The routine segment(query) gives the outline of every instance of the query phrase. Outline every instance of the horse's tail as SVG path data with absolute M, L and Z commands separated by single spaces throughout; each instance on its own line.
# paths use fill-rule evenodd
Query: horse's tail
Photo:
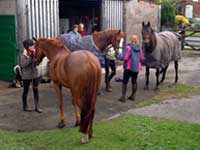
M 19 65 L 16 65 L 13 69 L 14 73 L 17 74 L 21 75 L 22 77 L 22 73 L 21 68 Z
M 80 109 L 81 112 L 80 131 L 81 132 L 85 134 L 89 132 L 89 130 L 92 130 L 92 125 L 95 112 L 95 108 L 97 95 L 99 89 L 101 77 L 101 68 L 100 71 L 97 69 L 96 68 L 95 63 L 94 65 L 91 61 L 90 63 L 90 67 L 91 66 L 87 75 L 88 82 L 87 80 L 86 84 L 87 83 L 84 88 L 82 99 L 82 105 Z

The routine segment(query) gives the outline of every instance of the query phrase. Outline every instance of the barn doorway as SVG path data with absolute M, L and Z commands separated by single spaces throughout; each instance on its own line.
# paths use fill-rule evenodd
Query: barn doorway
M 71 30 L 72 26 L 75 24 L 83 23 L 85 25 L 85 29 L 89 35 L 90 34 L 91 34 L 95 28 L 95 30 L 100 30 L 101 6 L 101 0 L 75 0 L 69 1 L 63 0 L 59 0 L 59 13 L 60 33 L 65 33 Z

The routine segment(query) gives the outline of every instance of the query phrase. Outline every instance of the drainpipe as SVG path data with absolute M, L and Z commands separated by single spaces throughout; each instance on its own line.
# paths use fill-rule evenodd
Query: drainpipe
M 16 15 L 17 25 L 16 30 L 17 34 L 16 32 L 17 36 L 17 42 L 19 50 L 20 53 L 23 49 L 22 41 L 23 42 L 26 38 L 27 40 L 28 35 L 27 34 L 27 12 L 26 8 L 27 0 L 16 0 Z
M 127 32 L 127 31 L 126 24 L 127 26 L 126 17 L 126 12 L 127 6 L 126 8 L 127 2 L 127 0 L 124 0 L 123 3 L 123 30 L 126 34 Z M 127 40 L 126 38 L 127 34 L 126 35 L 124 39 L 124 43 L 123 41 L 124 45 L 123 47 L 125 47 Z

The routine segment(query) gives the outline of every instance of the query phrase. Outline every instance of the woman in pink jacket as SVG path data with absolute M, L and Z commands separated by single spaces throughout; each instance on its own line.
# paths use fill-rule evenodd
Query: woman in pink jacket
M 135 100 L 135 96 L 137 89 L 137 79 L 139 71 L 143 70 L 142 69 L 141 61 L 142 63 L 144 59 L 144 54 L 140 45 L 139 44 L 138 38 L 136 35 L 132 35 L 130 39 L 130 43 L 128 44 L 127 44 L 123 58 L 124 64 L 124 69 L 122 85 L 122 95 L 119 99 L 119 101 L 123 102 L 127 102 L 126 101 L 125 95 L 126 97 L 127 84 L 129 80 L 130 76 L 131 77 L 132 83 L 132 92 L 130 96 L 127 98 L 130 100 Z

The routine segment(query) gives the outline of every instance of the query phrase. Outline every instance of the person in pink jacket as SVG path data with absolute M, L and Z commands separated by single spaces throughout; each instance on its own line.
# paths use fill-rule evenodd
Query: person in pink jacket
M 142 49 L 140 45 L 139 44 L 138 38 L 136 35 L 132 35 L 130 39 L 130 43 L 128 44 L 127 44 L 124 55 L 123 54 L 124 68 L 123 76 L 122 87 L 122 95 L 119 99 L 119 101 L 123 102 L 127 102 L 126 101 L 125 95 L 126 97 L 127 84 L 129 80 L 130 76 L 131 77 L 132 83 L 132 92 L 128 99 L 133 101 L 134 99 L 135 101 L 135 96 L 137 89 L 137 79 L 139 71 L 143 70 L 142 69 L 142 65 L 141 64 L 144 60 L 144 54 Z

